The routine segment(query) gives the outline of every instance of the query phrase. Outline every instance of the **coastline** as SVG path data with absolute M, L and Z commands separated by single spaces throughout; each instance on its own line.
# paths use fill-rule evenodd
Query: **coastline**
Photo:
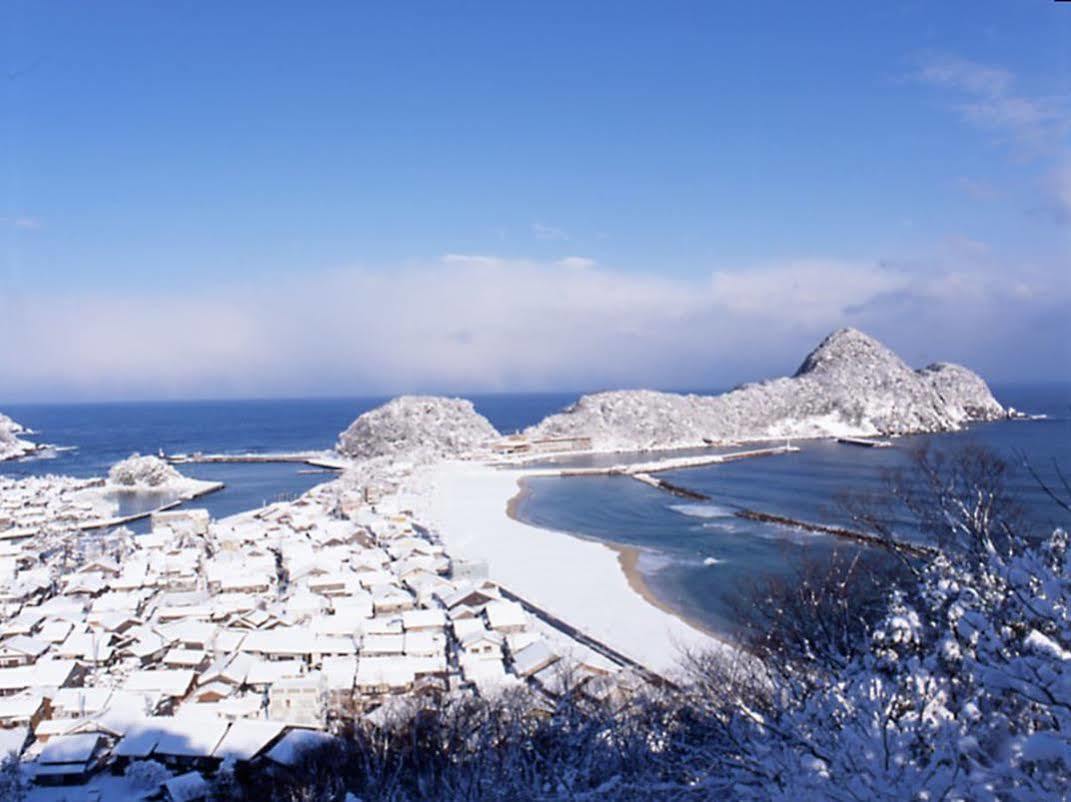
M 640 577 L 632 556 L 622 556 L 621 547 L 528 525 L 510 515 L 523 497 L 525 472 L 505 471 L 472 462 L 452 461 L 433 466 L 424 487 L 405 499 L 417 516 L 436 529 L 450 553 L 457 558 L 485 561 L 492 579 L 661 675 L 672 675 L 686 652 L 726 650 L 731 647 L 657 602 Z
M 639 562 L 643 549 L 637 547 L 589 537 L 573 532 L 553 530 L 559 534 L 602 545 L 614 552 L 619 566 L 630 588 L 648 603 L 665 613 L 714 638 L 722 640 L 720 636 L 701 622 L 675 609 L 658 597 L 639 568 Z M 518 515 L 521 503 L 532 496 L 533 492 L 527 481 L 527 477 L 522 477 L 517 482 L 519 490 L 507 503 L 506 513 L 508 517 L 526 526 L 531 526 Z

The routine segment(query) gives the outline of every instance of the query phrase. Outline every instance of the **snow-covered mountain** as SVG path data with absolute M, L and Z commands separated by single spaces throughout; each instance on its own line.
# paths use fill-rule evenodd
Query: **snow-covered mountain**
M 0 461 L 20 457 L 37 450 L 36 445 L 20 438 L 19 435 L 26 433 L 26 429 L 6 415 L 0 413 Z
M 550 416 L 526 432 L 532 438 L 591 437 L 594 449 L 651 449 L 694 446 L 709 442 L 854 435 L 884 435 L 955 430 L 970 421 L 996 419 L 1007 415 L 981 378 L 962 366 L 940 363 L 915 371 L 882 343 L 855 329 L 841 329 L 830 335 L 811 352 L 793 376 L 745 385 L 725 394 L 713 396 L 687 395 L 641 390 L 623 390 L 587 395 L 561 413 Z
M 464 399 L 424 396 L 401 396 L 380 407 L 360 415 L 340 436 L 337 448 L 343 455 L 356 459 L 366 459 L 382 456 L 411 456 L 417 454 L 440 457 L 454 457 L 478 449 L 501 436 L 487 419 L 475 411 L 472 402 Z

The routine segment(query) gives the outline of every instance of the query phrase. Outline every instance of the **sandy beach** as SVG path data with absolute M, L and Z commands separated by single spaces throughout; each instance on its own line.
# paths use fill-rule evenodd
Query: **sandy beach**
M 724 644 L 657 604 L 636 568 L 638 552 L 528 525 L 511 517 L 524 487 L 517 483 L 527 475 L 524 471 L 503 471 L 476 463 L 447 462 L 432 468 L 428 492 L 406 499 L 418 516 L 438 530 L 452 556 L 487 562 L 491 577 L 504 586 L 662 675 L 672 675 L 683 652 L 726 649 Z

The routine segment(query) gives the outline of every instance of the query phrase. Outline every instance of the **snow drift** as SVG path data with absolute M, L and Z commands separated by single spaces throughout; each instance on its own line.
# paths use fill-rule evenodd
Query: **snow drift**
M 848 328 L 833 332 L 809 354 L 793 376 L 745 385 L 719 396 L 685 395 L 645 390 L 624 390 L 585 395 L 562 413 L 550 416 L 526 432 L 531 438 L 591 437 L 594 449 L 650 449 L 699 446 L 709 442 L 856 435 L 887 435 L 955 430 L 970 421 L 999 419 L 1007 414 L 980 377 L 962 366 L 940 363 L 915 372 L 885 345 L 859 331 Z
M 407 457 L 422 454 L 444 457 L 455 457 L 473 451 L 501 436 L 485 417 L 476 412 L 472 402 L 464 399 L 424 396 L 402 396 L 361 415 L 340 435 L 337 451 L 356 460 L 385 456 Z

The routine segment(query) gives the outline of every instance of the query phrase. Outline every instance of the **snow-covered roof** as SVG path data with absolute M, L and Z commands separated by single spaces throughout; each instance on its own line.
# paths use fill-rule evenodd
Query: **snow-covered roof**
M 200 716 L 180 716 L 168 719 L 154 750 L 154 754 L 177 757 L 210 757 L 225 735 L 229 725 L 226 721 Z
M 520 676 L 526 677 L 540 670 L 557 661 L 559 657 L 544 640 L 540 639 L 530 644 L 519 651 L 513 654 L 514 671 Z
M 267 758 L 278 764 L 286 766 L 294 766 L 305 751 L 327 744 L 332 740 L 332 736 L 315 730 L 303 729 L 292 729 L 283 736 L 267 754 Z
M 258 720 L 239 719 L 231 724 L 230 728 L 214 750 L 213 757 L 225 759 L 250 760 L 258 754 L 274 740 L 286 728 L 282 722 Z
M 498 600 L 488 603 L 485 609 L 490 627 L 494 629 L 499 629 L 517 627 L 526 627 L 529 623 L 527 615 L 521 605 L 515 602 L 502 600 Z
M 407 630 L 420 629 L 426 629 L 440 627 L 444 627 L 446 622 L 445 612 L 441 609 L 435 608 L 423 609 L 403 611 L 402 616 L 403 627 Z
M 61 764 L 84 763 L 91 759 L 100 739 L 100 735 L 95 733 L 74 735 L 62 735 L 51 738 L 44 744 L 37 759 L 38 764 Z
M 10 696 L 0 696 L 0 719 L 12 719 L 29 718 L 40 708 L 44 697 L 38 693 L 24 693 Z
M 158 691 L 167 696 L 184 696 L 189 689 L 194 679 L 194 671 L 189 669 L 177 669 L 175 670 L 139 670 L 132 673 L 127 679 L 123 687 L 128 691 Z

